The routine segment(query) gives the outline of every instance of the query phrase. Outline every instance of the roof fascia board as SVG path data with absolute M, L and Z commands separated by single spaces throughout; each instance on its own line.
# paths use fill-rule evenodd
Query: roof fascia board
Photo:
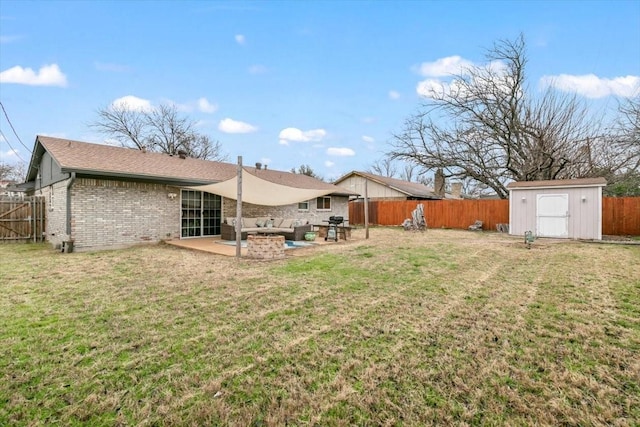
M 102 179 L 113 179 L 128 180 L 140 182 L 154 182 L 174 185 L 179 186 L 186 186 L 208 184 L 220 181 L 202 180 L 192 180 L 178 179 L 170 177 L 143 175 L 120 173 L 116 173 L 100 171 L 67 168 L 63 168 L 62 173 L 70 173 L 75 172 L 78 177 Z
M 601 187 L 605 187 L 606 184 L 568 184 L 564 185 L 542 186 L 519 186 L 508 188 L 510 190 L 529 190 L 550 189 L 576 188 L 586 188 Z

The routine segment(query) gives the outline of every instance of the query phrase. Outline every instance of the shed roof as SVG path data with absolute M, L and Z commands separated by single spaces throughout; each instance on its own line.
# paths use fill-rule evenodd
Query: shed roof
M 573 179 L 555 180 L 523 181 L 513 182 L 507 185 L 507 189 L 518 189 L 545 188 L 552 187 L 556 188 L 567 187 L 583 187 L 606 186 L 607 183 L 605 178 L 599 177 L 597 178 L 589 178 Z
M 191 185 L 225 181 L 234 177 L 237 172 L 237 164 L 196 159 L 188 157 L 184 158 L 161 153 L 145 152 L 134 149 L 42 136 L 37 136 L 29 170 L 27 181 L 34 181 L 37 175 L 37 164 L 46 150 L 66 173 L 75 172 L 79 174 L 126 179 L 143 179 L 151 181 L 170 181 Z M 258 169 L 251 167 L 243 167 L 249 172 L 267 181 L 290 187 L 310 189 L 331 189 L 334 195 L 356 195 L 348 190 L 306 175 L 274 170 Z

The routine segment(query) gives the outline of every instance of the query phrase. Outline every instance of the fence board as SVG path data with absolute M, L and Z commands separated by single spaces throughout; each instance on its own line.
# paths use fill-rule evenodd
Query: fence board
M 485 230 L 495 230 L 498 223 L 508 223 L 509 213 L 508 200 L 433 200 L 411 201 L 378 200 L 369 202 L 369 223 L 376 225 L 399 225 L 407 218 L 411 218 L 411 214 L 418 204 L 423 204 L 425 219 L 429 228 L 454 228 L 465 229 L 477 220 L 483 221 Z M 364 202 L 350 202 L 349 209 L 349 224 L 364 224 Z
M 399 225 L 407 218 L 411 218 L 411 213 L 419 203 L 423 203 L 425 218 L 429 228 L 448 228 L 465 229 L 477 220 L 483 221 L 485 230 L 496 230 L 496 224 L 509 222 L 509 200 L 464 200 L 434 200 L 412 201 L 384 200 L 369 201 L 369 222 L 373 225 Z M 604 235 L 640 235 L 640 197 L 627 197 L 621 198 L 607 197 L 603 199 L 602 216 Z M 361 199 L 349 203 L 349 223 L 355 225 L 364 225 L 364 203 Z
M 640 197 L 623 197 L 615 198 L 613 197 L 603 198 L 603 235 L 627 235 L 640 236 Z

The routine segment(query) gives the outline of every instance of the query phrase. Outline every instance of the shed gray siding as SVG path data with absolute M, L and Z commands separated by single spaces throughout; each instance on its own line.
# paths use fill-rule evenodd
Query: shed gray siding
M 510 235 L 523 236 L 526 231 L 531 231 L 538 236 L 537 223 L 537 196 L 543 194 L 549 195 L 562 194 L 568 194 L 568 238 L 575 239 L 591 239 L 600 240 L 602 236 L 602 187 L 598 186 L 584 187 L 565 187 L 556 186 L 548 188 L 515 188 L 510 190 Z

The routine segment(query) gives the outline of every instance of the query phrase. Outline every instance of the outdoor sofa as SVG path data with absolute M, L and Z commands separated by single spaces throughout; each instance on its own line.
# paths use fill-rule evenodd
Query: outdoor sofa
M 306 232 L 312 231 L 312 226 L 307 220 L 303 220 L 287 218 L 270 218 L 260 217 L 258 218 L 242 218 L 241 239 L 244 240 L 247 238 L 247 233 L 258 233 L 265 232 L 282 235 L 288 240 L 300 241 L 304 239 Z M 231 217 L 221 224 L 221 240 L 236 240 L 235 225 L 236 218 Z

